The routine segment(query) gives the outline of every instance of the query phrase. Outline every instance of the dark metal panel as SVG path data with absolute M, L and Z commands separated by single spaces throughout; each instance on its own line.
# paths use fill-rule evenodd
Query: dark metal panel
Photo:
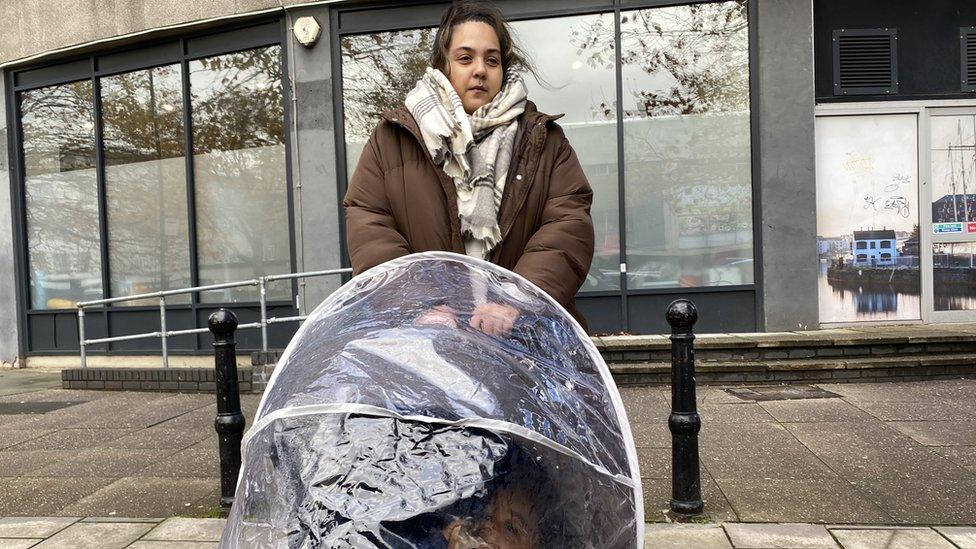
M 642 334 L 669 333 L 670 328 L 665 319 L 665 313 L 669 304 L 676 299 L 682 298 L 689 299 L 695 303 L 699 314 L 699 319 L 694 328 L 696 333 L 753 332 L 756 325 L 755 302 L 754 292 L 746 290 L 735 292 L 711 292 L 705 293 L 689 291 L 683 294 L 637 295 L 630 295 L 630 319 L 631 333 Z
M 960 64 L 961 90 L 964 92 L 972 92 L 976 91 L 976 26 L 960 27 Z
M 110 329 L 111 337 L 160 331 L 161 327 L 159 309 L 148 308 L 139 310 L 125 311 L 114 311 L 109 315 L 112 321 Z M 144 339 L 116 342 L 112 343 L 112 351 L 121 354 L 144 353 L 161 354 L 161 338 L 148 338 Z M 181 310 L 167 309 L 167 330 L 173 331 L 178 330 L 196 328 L 193 324 L 194 318 L 192 310 L 186 308 Z M 195 350 L 196 338 L 191 335 L 168 338 L 168 350 Z
M 89 56 L 74 61 L 51 65 L 29 70 L 14 72 L 14 89 L 19 90 L 42 87 L 62 83 L 85 79 L 91 77 L 91 62 Z
M 336 172 L 338 191 L 337 210 L 340 244 L 340 265 L 344 268 L 351 267 L 346 241 L 346 231 L 345 212 L 342 204 L 347 188 L 348 168 L 346 161 L 345 138 L 345 125 L 343 103 L 341 40 L 338 32 L 330 32 L 331 44 L 333 115 L 335 139 L 335 151 Z M 339 10 L 331 10 L 330 15 L 330 29 L 338 29 Z M 342 273 L 340 280 L 344 283 L 351 279 L 351 275 Z
M 53 314 L 47 314 L 43 315 L 26 315 L 27 334 L 29 338 L 28 345 L 29 350 L 34 351 L 39 351 L 56 349 L 57 345 L 55 337 L 55 318 Z
M 621 332 L 623 328 L 620 313 L 622 296 L 618 294 L 614 296 L 576 296 L 577 307 L 587 321 L 590 334 L 612 334 Z
M 26 221 L 24 210 L 24 197 L 22 180 L 23 168 L 23 157 L 21 153 L 22 131 L 21 133 L 19 94 L 13 92 L 13 74 L 5 71 L 4 76 L 6 94 L 4 98 L 5 102 L 7 126 L 6 131 L 10 138 L 7 143 L 9 170 L 9 188 L 11 200 L 11 217 L 13 230 L 17 309 L 16 316 L 19 325 L 18 336 L 18 356 L 23 356 L 29 347 L 29 327 L 26 314 L 29 302 L 27 291 L 27 276 L 26 272 L 27 258 L 25 229 Z
M 100 79 L 93 78 L 93 116 L 95 124 L 94 133 L 96 160 L 96 177 L 97 203 L 99 226 L 102 290 L 102 298 L 111 297 L 110 272 L 108 242 L 107 211 L 107 202 L 105 182 L 103 136 L 103 122 L 101 114 L 101 98 Z M 91 66 L 94 67 L 94 59 Z
M 960 91 L 959 58 L 959 27 L 976 25 L 976 2 L 961 0 L 930 0 L 926 2 L 892 2 L 888 0 L 813 0 L 816 95 L 818 102 L 832 102 L 876 100 L 973 98 L 973 94 Z M 846 28 L 898 28 L 899 97 L 884 94 L 875 96 L 839 97 L 834 95 L 832 83 L 832 30 Z
M 623 105 L 622 72 L 621 10 L 616 8 L 614 15 L 615 86 L 617 149 L 618 198 L 618 236 L 619 262 L 623 265 L 627 264 L 626 205 L 626 169 L 623 120 Z M 621 295 L 619 312 L 620 322 L 620 330 L 629 332 L 628 295 L 628 283 L 626 269 L 620 269 L 619 280 Z
M 280 44 L 282 40 L 282 34 L 280 22 L 276 20 L 267 23 L 199 37 L 186 39 L 186 53 L 188 57 L 196 58 L 200 57 L 223 54 L 257 47 Z
M 865 95 L 898 94 L 897 30 L 889 28 L 881 29 L 834 29 L 832 38 L 833 82 L 834 95 Z
M 761 139 L 759 107 L 761 95 L 759 80 L 758 5 L 757 0 L 751 0 L 748 5 L 749 59 L 750 125 L 751 159 L 751 188 L 753 215 L 753 235 L 754 287 L 756 319 L 755 331 L 764 331 L 764 294 L 763 287 L 764 281 L 763 258 L 761 178 Z
M 95 69 L 97 75 L 102 76 L 156 66 L 177 63 L 182 57 L 181 41 L 171 41 L 152 46 L 108 54 L 95 57 Z

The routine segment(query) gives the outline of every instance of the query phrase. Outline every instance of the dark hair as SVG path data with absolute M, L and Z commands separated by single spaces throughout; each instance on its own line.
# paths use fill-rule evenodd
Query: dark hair
M 472 21 L 485 23 L 493 28 L 498 38 L 502 57 L 502 70 L 513 68 L 527 71 L 540 80 L 527 55 L 514 41 L 503 14 L 493 5 L 476 0 L 455 0 L 449 8 L 443 13 L 439 27 L 436 33 L 430 59 L 430 66 L 447 73 L 448 65 L 448 51 L 454 26 Z

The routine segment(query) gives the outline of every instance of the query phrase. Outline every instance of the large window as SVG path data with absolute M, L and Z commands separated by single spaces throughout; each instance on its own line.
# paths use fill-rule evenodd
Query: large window
M 747 3 L 737 0 L 620 12 L 618 25 L 613 12 L 515 21 L 511 25 L 518 43 L 530 55 L 544 82 L 526 75 L 530 98 L 542 112 L 566 114 L 559 121 L 575 149 L 594 192 L 593 215 L 596 240 L 594 262 L 581 292 L 621 291 L 621 263 L 627 263 L 626 283 L 629 290 L 675 289 L 683 287 L 748 286 L 754 284 L 748 29 Z M 434 34 L 432 28 L 345 35 L 340 40 L 347 175 L 354 171 L 360 153 L 381 112 L 399 106 L 427 65 Z M 626 224 L 621 226 L 620 193 L 624 194 Z M 625 258 L 620 247 L 626 241 Z
M 26 91 L 21 96 L 21 117 L 24 159 L 24 184 L 31 305 L 35 309 L 71 307 L 75 301 L 102 298 L 102 281 L 98 213 L 96 159 L 94 136 L 93 89 L 91 81 L 83 81 Z
M 18 90 L 24 169 L 24 202 L 30 303 L 32 309 L 64 309 L 79 301 L 247 279 L 291 271 L 288 192 L 286 183 L 281 48 L 275 45 L 184 59 L 181 53 L 190 49 L 181 41 L 169 64 L 98 74 L 99 58 L 90 65 L 97 69 L 85 80 Z M 204 302 L 256 301 L 255 288 L 200 294 Z M 291 300 L 289 283 L 270 284 L 269 298 Z M 190 303 L 191 295 L 170 297 L 170 303 Z M 156 305 L 154 301 L 121 305 Z
M 101 98 L 110 275 L 112 295 L 117 296 L 190 286 L 190 275 L 183 126 L 182 85 L 179 65 L 171 65 L 101 78 Z M 172 302 L 189 301 L 189 295 L 171 297 Z M 123 305 L 144 304 L 133 301 Z
M 289 272 L 290 262 L 280 64 L 280 47 L 271 47 L 193 61 L 190 65 L 191 111 L 193 115 L 193 144 L 197 221 L 199 274 L 202 285 Z M 246 287 L 222 292 L 207 292 L 201 296 L 206 301 L 237 301 L 257 299 L 256 288 Z M 269 285 L 269 298 L 287 300 L 291 289 L 285 282 Z
M 752 211 L 749 94 L 748 31 L 746 2 L 738 1 L 688 5 L 624 12 L 621 17 L 621 58 L 623 75 L 624 145 L 626 188 L 628 287 L 637 289 L 753 284 Z

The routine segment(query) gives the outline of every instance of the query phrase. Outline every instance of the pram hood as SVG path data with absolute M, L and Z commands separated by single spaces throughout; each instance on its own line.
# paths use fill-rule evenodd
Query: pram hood
M 498 512 L 492 493 L 513 488 L 532 500 L 529 523 L 540 547 L 640 547 L 643 539 L 643 506 L 636 450 L 621 400 L 604 361 L 581 326 L 547 294 L 520 276 L 484 261 L 446 252 L 426 252 L 393 260 L 356 276 L 314 310 L 283 353 L 243 443 L 243 463 L 235 500 L 222 541 L 222 547 L 448 547 L 444 528 L 453 521 L 486 522 L 475 515 Z M 518 320 L 508 336 L 490 336 L 468 325 L 469 313 L 485 302 L 505 304 L 519 311 Z M 456 314 L 457 326 L 417 324 L 417 319 L 435 307 L 448 307 Z

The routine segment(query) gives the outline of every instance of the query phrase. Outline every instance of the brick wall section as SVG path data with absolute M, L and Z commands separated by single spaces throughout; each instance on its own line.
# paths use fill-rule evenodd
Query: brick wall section
M 212 393 L 216 390 L 215 370 L 195 368 L 75 368 L 62 370 L 62 387 L 66 389 L 107 390 L 129 390 L 140 391 Z M 251 368 L 238 368 L 238 379 L 240 391 L 248 394 L 253 391 L 253 373 Z

